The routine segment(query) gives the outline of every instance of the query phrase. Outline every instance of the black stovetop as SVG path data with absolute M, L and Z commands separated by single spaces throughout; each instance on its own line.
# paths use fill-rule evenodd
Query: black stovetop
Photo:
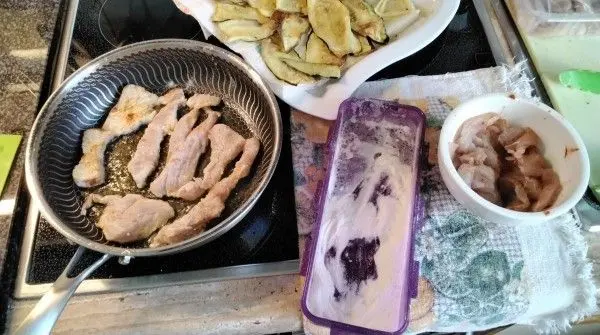
M 284 126 L 283 147 L 280 161 L 272 180 L 257 203 L 247 216 L 233 229 L 218 239 L 206 245 L 188 252 L 171 256 L 135 259 L 127 266 L 122 266 L 113 258 L 94 273 L 90 278 L 118 278 L 189 271 L 237 265 L 281 261 L 298 259 L 298 240 L 296 223 L 290 137 L 290 108 L 279 100 Z M 161 38 L 183 38 L 204 40 L 200 27 L 193 18 L 182 13 L 174 6 L 171 0 L 80 0 L 74 31 L 69 63 L 71 72 L 91 59 L 119 46 L 143 40 Z M 494 60 L 480 22 L 471 1 L 462 1 L 459 11 L 447 29 L 426 48 L 402 61 L 392 65 L 373 76 L 371 80 L 399 77 L 412 74 L 428 75 L 471 70 L 495 65 Z M 66 266 L 76 249 L 42 219 L 38 224 L 27 281 L 28 285 L 53 282 Z M 88 265 L 99 256 L 89 252 L 80 266 Z M 207 42 L 222 46 L 215 38 L 211 37 Z

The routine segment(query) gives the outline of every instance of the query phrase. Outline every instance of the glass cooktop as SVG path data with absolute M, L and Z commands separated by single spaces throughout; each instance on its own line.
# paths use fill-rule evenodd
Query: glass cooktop
M 253 209 L 236 227 L 215 241 L 188 252 L 171 256 L 133 259 L 128 265 L 121 265 L 117 259 L 112 259 L 100 268 L 90 277 L 96 288 L 83 284 L 79 291 L 92 292 L 133 288 L 144 286 L 172 285 L 186 282 L 294 272 L 298 270 L 298 241 L 296 224 L 290 137 L 290 108 L 280 101 L 284 127 L 283 149 L 277 169 L 269 185 Z M 68 74 L 94 58 L 117 47 L 139 41 L 161 38 L 182 38 L 204 41 L 225 47 L 212 36 L 206 41 L 197 22 L 177 9 L 171 0 L 79 0 L 68 59 Z M 461 5 L 455 17 L 445 31 L 430 44 L 419 52 L 377 73 L 370 80 L 400 77 L 407 75 L 428 75 L 471 70 L 496 65 L 479 19 L 471 1 L 461 1 Z M 15 297 L 39 296 L 61 273 L 77 248 L 58 233 L 45 220 L 39 219 L 26 228 Z M 86 266 L 99 257 L 98 253 L 88 252 L 80 266 Z

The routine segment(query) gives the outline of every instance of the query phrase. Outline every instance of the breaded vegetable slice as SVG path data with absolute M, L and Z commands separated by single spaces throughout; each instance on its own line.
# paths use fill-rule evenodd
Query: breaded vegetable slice
M 263 15 L 269 17 L 274 13 L 275 9 L 275 0 L 247 0 L 247 3 L 252 7 L 256 9 Z
M 371 6 L 362 0 L 340 0 L 348 9 L 350 13 L 352 30 L 361 35 L 366 36 L 377 42 L 382 43 L 387 39 L 387 36 L 383 20 L 373 9 Z
M 343 62 L 342 59 L 334 55 L 327 47 L 326 43 L 321 39 L 314 33 L 312 33 L 308 40 L 306 49 L 305 60 L 310 63 L 314 63 L 336 65 L 340 66 Z
M 340 66 L 325 64 L 310 63 L 302 61 L 287 59 L 283 59 L 284 62 L 291 67 L 297 70 L 310 75 L 316 75 L 324 77 L 340 78 L 341 74 Z
M 281 12 L 296 13 L 306 13 L 306 7 L 307 5 L 306 0 L 276 0 L 275 2 L 276 10 L 283 11 Z
M 360 43 L 351 30 L 349 10 L 338 0 L 308 0 L 308 17 L 313 30 L 327 45 L 330 50 L 338 57 L 342 57 L 348 54 L 360 52 L 361 48 Z
M 288 52 L 292 49 L 298 44 L 301 39 L 303 34 L 307 32 L 310 28 L 310 25 L 307 19 L 302 17 L 297 14 L 289 14 L 282 20 L 280 28 L 279 34 L 281 38 L 281 44 L 285 52 Z
M 220 22 L 230 20 L 254 20 L 260 23 L 265 23 L 269 21 L 269 19 L 258 12 L 255 8 L 249 7 L 240 6 L 240 5 L 217 2 L 215 6 L 215 10 L 211 19 L 216 22 Z
M 278 50 L 276 45 L 270 39 L 266 39 L 261 42 L 260 49 L 261 55 L 267 66 L 276 77 L 291 84 L 311 83 L 315 81 L 314 78 L 296 70 L 285 64 L 281 57 L 283 53 Z
M 256 41 L 264 39 L 272 35 L 276 29 L 276 24 L 272 21 L 262 24 L 262 25 L 253 20 L 230 20 L 218 23 L 216 23 L 225 41 L 230 42 L 241 40 L 244 41 Z

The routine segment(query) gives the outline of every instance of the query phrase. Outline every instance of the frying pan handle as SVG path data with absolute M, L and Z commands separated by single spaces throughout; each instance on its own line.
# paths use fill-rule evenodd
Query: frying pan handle
M 66 268 L 55 282 L 49 291 L 41 299 L 20 325 L 15 334 L 19 335 L 34 334 L 50 334 L 50 333 L 56 322 L 69 300 L 83 280 L 93 273 L 96 269 L 113 256 L 106 254 L 103 256 L 75 277 L 69 278 L 67 275 L 76 265 L 86 249 L 80 246 L 70 261 Z

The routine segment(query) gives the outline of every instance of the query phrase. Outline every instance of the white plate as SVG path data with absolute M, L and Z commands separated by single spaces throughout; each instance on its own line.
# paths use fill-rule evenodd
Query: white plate
M 257 70 L 279 98 L 297 109 L 322 118 L 331 120 L 337 117 L 339 104 L 353 93 L 357 87 L 377 72 L 391 64 L 408 57 L 426 46 L 442 33 L 454 16 L 461 0 L 418 0 L 414 2 L 417 7 L 436 8 L 433 12 L 421 19 L 410 27 L 392 42 L 365 57 L 365 58 L 345 71 L 341 79 L 321 81 L 316 85 L 304 85 L 296 86 L 288 84 L 276 78 L 268 69 L 262 60 L 258 51 L 258 42 L 243 42 L 225 43 L 229 48 L 243 56 L 246 61 Z M 214 4 L 212 0 L 174 0 L 180 9 L 196 18 L 204 29 L 218 37 L 217 28 L 210 19 L 214 9 Z

